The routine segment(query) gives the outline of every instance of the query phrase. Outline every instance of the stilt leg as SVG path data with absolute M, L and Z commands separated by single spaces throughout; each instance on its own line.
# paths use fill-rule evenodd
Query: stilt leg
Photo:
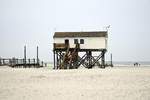
M 102 68 L 105 68 L 105 51 L 103 49 L 102 54 Z
M 54 68 L 52 69 L 56 69 L 55 64 L 55 49 L 53 52 L 54 58 L 53 56 L 54 60 Z
M 56 52 L 57 62 L 56 61 L 57 65 L 57 70 L 59 67 L 59 61 L 58 56 L 58 52 Z

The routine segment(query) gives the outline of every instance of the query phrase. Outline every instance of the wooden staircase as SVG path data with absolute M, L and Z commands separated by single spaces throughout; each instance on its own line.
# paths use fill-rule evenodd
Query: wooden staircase
M 65 69 L 65 67 L 64 66 L 67 60 L 67 59 L 69 52 L 70 47 L 68 43 L 66 46 L 66 53 L 64 54 L 63 52 L 63 54 L 62 57 L 63 55 L 61 66 L 60 64 L 60 69 Z
M 67 52 L 63 53 L 62 57 L 63 55 L 62 59 L 62 63 L 60 65 L 60 69 L 71 69 L 76 67 L 77 66 L 73 65 L 76 61 L 77 63 L 78 51 L 79 47 L 80 49 L 80 45 L 78 44 L 77 43 L 74 49 L 73 48 L 73 53 L 70 49 L 69 43 L 67 46 L 66 44 L 66 51 Z
M 76 45 L 72 53 L 69 61 L 69 66 L 68 64 L 67 69 L 70 69 L 74 67 L 73 65 L 72 67 L 73 62 L 77 61 L 78 54 L 79 44 L 76 44 Z

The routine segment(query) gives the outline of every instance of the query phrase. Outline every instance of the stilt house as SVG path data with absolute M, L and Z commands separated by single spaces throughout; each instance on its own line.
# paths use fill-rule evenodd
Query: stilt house
M 54 68 L 57 69 L 68 69 L 77 68 L 81 65 L 82 65 L 87 68 L 91 68 L 95 65 L 97 64 L 99 66 L 103 68 L 105 67 L 105 53 L 107 50 L 107 40 L 108 36 L 107 31 L 95 31 L 91 32 L 55 32 L 53 37 L 54 41 L 53 51 L 54 53 Z M 97 57 L 93 56 L 92 57 L 92 52 L 100 52 L 100 53 Z M 84 54 L 81 58 L 81 55 L 79 55 L 79 52 L 85 52 L 85 56 Z M 101 58 L 101 63 L 99 63 L 99 61 Z

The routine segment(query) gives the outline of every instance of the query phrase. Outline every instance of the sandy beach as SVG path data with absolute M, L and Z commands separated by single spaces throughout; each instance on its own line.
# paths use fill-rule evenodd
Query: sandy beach
M 42 68 L 12 68 L 5 66 L 0 66 L 0 100 L 150 100 L 150 67 L 143 67 L 145 66 L 137 67 L 118 67 L 110 68 L 110 67 L 103 69 L 96 68 L 92 69 L 86 69 L 62 70 L 53 70 L 48 67 Z

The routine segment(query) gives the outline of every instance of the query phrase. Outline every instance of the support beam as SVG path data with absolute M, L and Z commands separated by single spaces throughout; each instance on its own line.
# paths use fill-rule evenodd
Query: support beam
M 54 58 L 53 56 L 54 60 L 53 58 L 54 62 L 54 68 L 52 69 L 56 69 L 55 63 L 56 65 L 55 58 L 55 50 L 53 50 L 53 54 Z
M 101 60 L 102 64 L 102 68 L 105 68 L 105 51 L 103 49 L 102 54 L 102 59 Z
M 57 70 L 59 67 L 59 63 L 58 52 L 56 50 L 56 57 L 57 61 L 56 62 L 57 66 Z
M 60 67 L 62 58 L 61 54 L 62 54 L 61 50 L 59 53 L 59 69 Z
M 99 59 L 101 58 L 101 54 L 99 58 L 99 55 L 97 60 L 97 57 L 95 60 L 94 56 L 91 56 L 93 60 L 92 66 L 95 66 L 96 63 L 98 67 L 99 65 L 100 67 Z
M 81 57 L 78 55 L 76 63 L 77 67 L 77 68 L 82 64 L 84 67 L 84 62 L 87 56 L 87 54 L 85 54 L 85 55 Z
M 91 55 L 92 57 L 92 52 L 90 51 L 88 51 L 88 56 L 89 64 L 88 68 L 92 68 L 92 60 Z
M 94 67 L 95 63 L 100 63 L 98 62 L 101 57 L 102 60 L 102 52 L 99 56 L 98 55 L 96 59 L 94 59 L 94 62 L 92 64 Z
M 94 51 L 96 50 L 91 49 L 87 49 L 85 50 L 84 48 L 84 51 L 83 50 L 81 51 L 79 47 L 79 49 L 76 49 L 76 47 L 74 48 L 70 48 L 66 46 L 66 49 L 53 49 L 55 50 L 54 55 L 54 68 L 67 69 L 73 69 L 78 68 L 81 64 L 86 68 L 91 68 L 97 64 L 97 65 L 103 67 L 101 68 L 105 68 L 105 54 L 106 50 L 105 49 Z M 92 53 L 94 52 L 99 52 L 101 53 L 97 56 L 93 56 Z M 80 52 L 84 52 L 85 53 L 85 54 L 81 56 L 82 55 L 78 55 L 79 51 Z M 101 65 L 99 62 L 100 58 L 101 60 Z

